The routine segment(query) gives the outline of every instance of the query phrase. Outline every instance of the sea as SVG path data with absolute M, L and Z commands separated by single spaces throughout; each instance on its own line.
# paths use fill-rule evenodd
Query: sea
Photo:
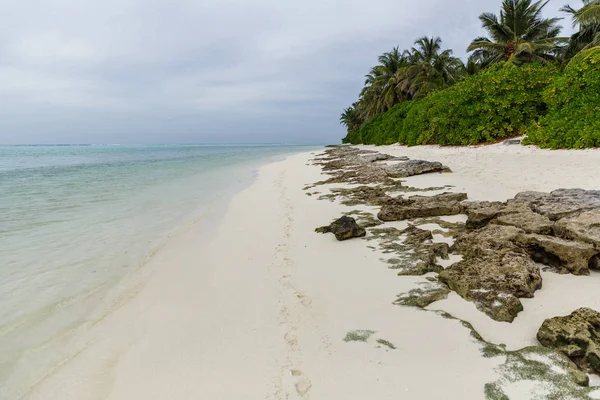
M 252 182 L 259 165 L 285 158 L 288 154 L 316 149 L 316 146 L 262 145 L 166 145 L 144 146 L 106 145 L 63 145 L 57 146 L 0 146 L 0 399 L 19 399 L 64 361 L 70 338 L 78 328 L 103 314 L 107 294 L 123 280 L 143 267 L 145 262 L 186 224 L 225 207 L 228 198 Z

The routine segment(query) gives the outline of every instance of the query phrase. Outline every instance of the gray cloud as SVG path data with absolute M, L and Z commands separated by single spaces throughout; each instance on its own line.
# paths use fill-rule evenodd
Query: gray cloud
M 363 83 L 363 77 L 379 54 L 397 45 L 407 49 L 419 35 L 441 35 L 445 45 L 464 58 L 467 43 L 482 32 L 477 17 L 483 11 L 498 12 L 500 0 L 427 1 L 418 3 L 410 0 L 306 0 L 299 2 L 264 0 L 245 1 L 239 0 L 108 0 L 91 2 L 0 0 L 3 22 L 0 26 L 0 143 L 50 143 L 63 142 L 124 143 L 209 142 L 337 142 L 344 133 L 337 120 L 341 109 L 353 102 Z M 564 0 L 551 0 L 546 10 L 549 15 L 556 15 Z M 564 21 L 567 34 L 571 21 Z

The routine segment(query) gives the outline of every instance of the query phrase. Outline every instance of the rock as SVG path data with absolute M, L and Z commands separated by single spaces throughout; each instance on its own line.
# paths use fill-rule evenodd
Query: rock
M 369 162 L 384 161 L 393 158 L 393 156 L 386 154 L 378 153 L 374 153 L 376 154 L 370 154 L 362 156 L 363 160 Z
M 458 238 L 453 248 L 463 255 L 464 259 L 440 272 L 439 278 L 460 296 L 475 303 L 477 308 L 489 315 L 493 320 L 511 322 L 523 308 L 519 298 L 532 298 L 535 291 L 541 288 L 542 280 L 539 268 L 529 256 L 514 243 L 515 239 L 524 232 L 516 227 L 496 225 L 489 225 L 484 228 L 469 233 Z
M 415 196 L 405 199 L 400 197 L 389 201 L 383 205 L 377 217 L 383 221 L 395 221 L 423 217 L 443 216 L 459 214 L 462 209 L 459 203 L 467 198 L 466 193 L 445 193 L 435 196 Z
M 405 177 L 430 172 L 449 172 L 449 169 L 438 162 L 430 162 L 417 160 L 407 161 L 408 157 L 395 157 L 369 150 L 361 150 L 351 146 L 333 147 L 327 149 L 324 154 L 314 160 L 316 165 L 321 165 L 323 170 L 332 177 L 323 181 L 315 183 L 315 185 L 337 183 L 368 184 L 378 183 L 392 186 L 396 184 L 395 178 Z M 405 161 L 391 166 L 375 162 L 382 160 Z
M 359 226 L 353 217 L 344 216 L 339 219 L 333 222 L 328 226 L 321 227 L 316 229 L 316 232 L 323 233 L 333 233 L 337 240 L 341 241 L 346 240 L 357 237 L 362 237 L 366 235 L 365 229 Z
M 503 214 L 502 212 L 491 222 L 495 224 L 502 225 L 514 226 L 524 230 L 525 232 L 539 234 L 548 235 L 552 234 L 552 230 L 554 223 L 548 217 L 535 213 L 529 209 L 527 209 L 521 212 L 507 213 Z
M 556 235 L 566 239 L 575 240 L 590 243 L 600 250 L 600 209 L 595 209 L 597 210 L 587 211 L 582 213 L 577 216 L 562 218 L 554 225 L 554 231 Z
M 387 166 L 385 169 L 388 175 L 393 178 L 402 178 L 426 173 L 437 172 L 451 172 L 450 169 L 439 162 L 433 162 L 421 160 L 412 160 Z
M 533 260 L 556 268 L 560 271 L 569 272 L 575 275 L 589 275 L 589 266 L 593 265 L 593 261 L 599 252 L 592 245 L 587 243 L 570 241 L 555 237 L 533 234 L 522 234 L 517 236 L 516 243 L 528 251 Z
M 570 358 L 583 369 L 592 368 L 596 373 L 600 372 L 600 313 L 590 308 L 580 308 L 568 316 L 556 317 L 545 320 L 537 334 L 537 339 L 542 345 L 559 350 Z
M 472 229 L 476 229 L 486 225 L 491 220 L 497 216 L 504 207 L 506 203 L 498 202 L 490 202 L 484 201 L 480 202 L 474 201 L 465 202 L 467 201 L 461 203 L 461 212 L 467 215 L 468 218 L 466 224 L 467 228 Z
M 600 209 L 600 190 L 568 189 L 559 189 L 550 193 L 530 192 L 525 192 L 517 194 L 515 198 L 528 202 L 532 210 L 537 213 L 547 216 L 551 220 L 556 221 L 562 218 L 575 216 L 585 211 Z

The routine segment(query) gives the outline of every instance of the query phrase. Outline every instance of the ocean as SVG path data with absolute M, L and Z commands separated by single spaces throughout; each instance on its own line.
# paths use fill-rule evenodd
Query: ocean
M 68 343 L 79 327 L 92 323 L 105 312 L 107 294 L 121 281 L 144 266 L 144 262 L 187 223 L 225 206 L 227 197 L 250 183 L 259 164 L 283 158 L 287 154 L 317 148 L 304 146 L 254 145 L 70 146 L 0 146 L 0 399 L 18 399 L 68 357 Z

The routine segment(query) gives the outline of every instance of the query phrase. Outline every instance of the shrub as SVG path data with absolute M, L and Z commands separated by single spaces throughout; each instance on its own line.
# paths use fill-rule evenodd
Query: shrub
M 544 92 L 544 99 L 549 108 L 548 113 L 540 119 L 538 123 L 533 124 L 524 143 L 533 144 L 547 148 L 577 148 L 596 147 L 600 146 L 600 48 L 596 47 L 584 52 L 572 59 L 562 75 L 556 78 L 553 82 Z
M 412 102 L 404 102 L 395 105 L 385 113 L 377 115 L 368 121 L 361 127 L 360 132 L 362 143 L 367 144 L 384 145 L 398 142 L 406 116 L 412 105 Z
M 542 92 L 552 80 L 556 72 L 554 67 L 537 64 L 527 64 L 520 67 L 504 63 L 495 65 L 448 88 L 434 93 L 414 104 L 406 118 L 400 138 L 401 143 L 411 145 L 427 144 L 456 145 L 476 144 L 483 142 L 493 142 L 525 133 L 528 126 L 542 114 L 546 112 L 546 105 L 542 98 Z

